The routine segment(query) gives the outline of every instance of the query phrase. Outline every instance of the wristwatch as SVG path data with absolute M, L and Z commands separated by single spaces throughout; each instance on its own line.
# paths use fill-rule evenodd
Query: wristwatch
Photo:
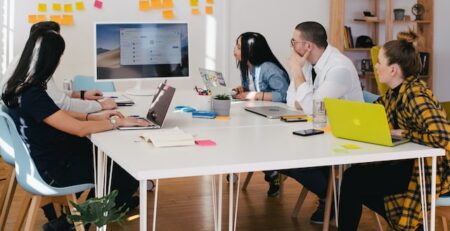
M 112 129 L 116 129 L 117 127 L 117 118 L 116 117 L 112 117 L 110 118 L 110 122 L 112 125 Z

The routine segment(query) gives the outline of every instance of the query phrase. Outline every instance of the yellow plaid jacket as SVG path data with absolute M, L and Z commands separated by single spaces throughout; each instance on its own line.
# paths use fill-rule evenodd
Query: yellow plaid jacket
M 445 193 L 449 191 L 450 176 L 449 172 L 450 168 L 450 126 L 445 113 L 441 106 L 423 81 L 411 76 L 404 80 L 396 97 L 392 89 L 388 90 L 385 95 L 379 98 L 376 102 L 385 106 L 390 127 L 393 128 L 394 121 L 397 120 L 399 128 L 406 131 L 402 134 L 413 142 L 432 147 L 442 148 L 446 150 L 446 156 L 437 158 L 437 175 L 436 184 L 437 196 Z M 388 196 L 384 198 L 386 211 L 391 227 L 397 230 L 415 230 L 422 222 L 422 211 L 420 195 L 419 174 L 418 160 L 415 160 L 413 173 L 406 192 L 400 194 Z M 431 173 L 432 165 L 431 158 L 425 158 L 425 164 L 426 184 L 428 209 L 430 209 L 431 199 Z

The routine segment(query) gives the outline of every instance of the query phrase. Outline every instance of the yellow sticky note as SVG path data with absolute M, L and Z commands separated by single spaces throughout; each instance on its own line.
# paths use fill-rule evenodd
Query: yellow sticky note
M 36 18 L 37 22 L 42 22 L 47 20 L 47 19 L 46 15 L 37 15 Z
M 209 4 L 213 4 L 214 2 L 214 0 L 206 0 L 206 3 Z
M 200 10 L 198 9 L 192 9 L 192 14 L 195 15 L 200 15 Z
M 84 2 L 76 2 L 75 4 L 76 10 L 80 11 L 85 9 Z
M 69 12 L 73 12 L 73 9 L 72 4 L 64 4 L 64 12 L 67 12 L 65 13 Z
M 160 9 L 161 7 L 161 0 L 151 0 L 151 8 L 154 9 Z
M 340 145 L 343 147 L 347 149 L 360 149 L 360 147 L 358 145 L 354 144 L 343 144 L 345 145 Z
M 55 21 L 53 22 L 61 23 L 61 16 L 59 15 L 51 15 L 50 17 L 50 21 Z
M 62 7 L 61 8 L 61 4 L 58 3 L 54 3 L 52 6 L 53 10 L 56 11 L 61 11 Z
M 214 14 L 213 13 L 213 8 L 214 7 L 209 6 L 205 7 L 205 14 L 210 15 Z
M 140 1 L 139 5 L 139 9 L 142 11 L 148 11 L 150 8 L 150 2 L 148 1 Z
M 230 116 L 216 116 L 216 118 L 214 119 L 224 121 L 229 121 L 230 120 Z
M 198 6 L 198 0 L 190 0 L 190 6 Z
M 64 25 L 73 25 L 74 23 L 73 15 L 63 15 L 61 20 L 61 24 Z
M 41 12 L 46 12 L 47 10 L 47 4 L 43 3 L 39 3 L 38 6 L 38 11 Z
M 174 6 L 173 1 L 171 0 L 163 0 L 162 7 L 163 8 L 173 8 Z
M 163 13 L 163 18 L 166 19 L 172 19 L 174 18 L 174 14 L 172 10 L 164 10 Z
M 31 25 L 32 24 L 36 23 L 36 15 L 28 15 L 28 21 Z

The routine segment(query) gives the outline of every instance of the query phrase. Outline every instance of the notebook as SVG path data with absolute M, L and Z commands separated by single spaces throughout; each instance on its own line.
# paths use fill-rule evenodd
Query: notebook
M 226 84 L 223 76 L 221 72 L 219 72 L 202 68 L 198 68 L 203 81 L 206 88 L 206 89 L 211 91 L 212 95 L 223 94 L 232 95 L 232 88 L 226 86 Z
M 264 116 L 270 119 L 278 119 L 282 116 L 304 116 L 305 114 L 299 111 L 291 110 L 278 106 L 248 106 L 243 108 L 245 109 L 245 110 L 259 115 Z
M 149 126 L 145 127 L 131 126 L 133 127 L 119 127 L 118 130 L 129 130 L 152 129 L 158 129 L 162 127 L 172 100 L 175 93 L 175 88 L 172 87 L 163 83 L 159 85 L 157 92 L 152 99 L 150 107 L 147 114 L 146 118 L 140 118 L 146 120 L 151 124 Z
M 408 142 L 408 140 L 403 138 L 395 138 L 391 137 L 390 130 L 387 119 L 385 109 L 382 105 L 344 100 L 325 98 L 324 101 L 326 110 L 332 133 L 335 137 L 388 146 L 394 146 Z
M 161 129 L 157 131 L 146 132 L 141 135 L 141 136 L 145 141 L 150 142 L 156 147 L 167 147 L 186 146 L 190 146 L 195 145 L 195 143 L 193 135 L 186 133 L 178 128 L 176 127 L 177 128 L 169 129 Z

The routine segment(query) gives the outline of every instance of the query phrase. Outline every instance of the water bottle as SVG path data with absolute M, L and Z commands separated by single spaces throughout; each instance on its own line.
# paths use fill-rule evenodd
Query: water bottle
M 324 103 L 323 98 L 319 97 L 318 94 L 314 94 L 313 99 L 313 128 L 318 129 L 326 127 L 327 121 L 325 107 Z

